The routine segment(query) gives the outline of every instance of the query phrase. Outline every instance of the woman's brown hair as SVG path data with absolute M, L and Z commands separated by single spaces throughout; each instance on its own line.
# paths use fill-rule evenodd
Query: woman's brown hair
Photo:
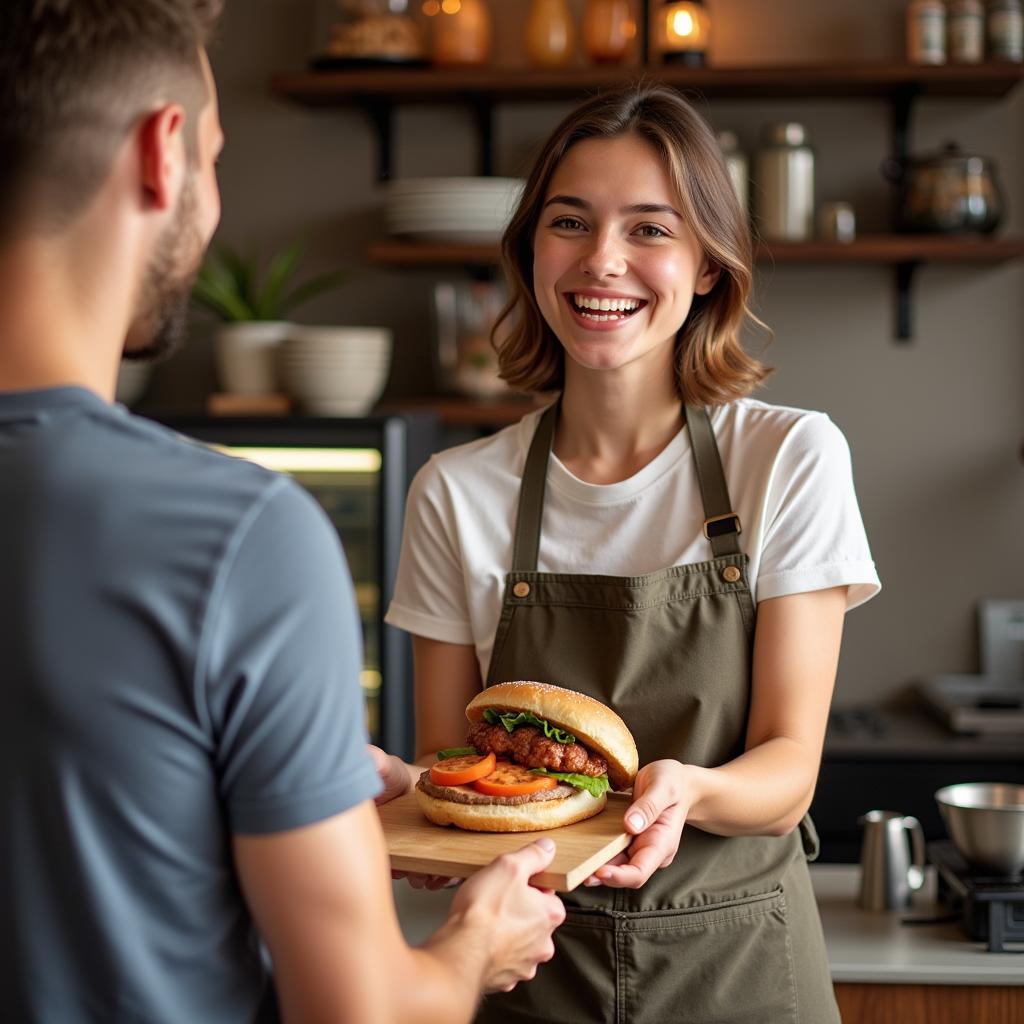
M 771 371 L 744 350 L 739 335 L 747 319 L 764 326 L 747 306 L 752 287 L 752 240 L 745 210 L 741 209 L 713 133 L 705 121 L 679 93 L 667 87 L 640 84 L 601 94 L 583 103 L 563 120 L 546 142 L 525 185 L 524 192 L 502 240 L 502 264 L 510 289 L 510 300 L 500 315 L 493 335 L 502 378 L 515 389 L 538 392 L 560 389 L 564 384 L 564 350 L 540 312 L 533 290 L 533 239 L 552 176 L 570 148 L 584 139 L 609 139 L 631 134 L 648 141 L 663 159 L 684 214 L 706 257 L 722 268 L 718 280 L 706 295 L 696 295 L 676 340 L 676 386 L 682 400 L 691 404 L 716 405 L 750 394 Z

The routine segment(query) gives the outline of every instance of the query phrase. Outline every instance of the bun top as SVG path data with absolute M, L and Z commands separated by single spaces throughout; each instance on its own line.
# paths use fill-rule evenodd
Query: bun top
M 582 693 L 545 683 L 530 681 L 514 681 L 492 685 L 476 695 L 466 708 L 467 719 L 474 725 L 481 721 L 487 709 L 528 712 L 574 735 L 583 744 L 607 759 L 609 767 L 609 782 L 615 791 L 631 787 L 638 769 L 638 753 L 632 734 L 619 715 L 603 703 Z

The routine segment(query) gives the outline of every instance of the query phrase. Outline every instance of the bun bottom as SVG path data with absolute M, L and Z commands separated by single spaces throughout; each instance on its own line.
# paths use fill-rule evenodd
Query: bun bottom
M 453 825 L 466 830 L 485 832 L 528 832 L 552 829 L 587 819 L 599 813 L 606 806 L 606 793 L 596 798 L 584 790 L 578 790 L 571 796 L 560 800 L 537 801 L 514 805 L 497 803 L 489 804 L 464 804 L 432 797 L 417 787 L 415 793 L 418 804 L 426 817 L 436 824 L 444 826 Z

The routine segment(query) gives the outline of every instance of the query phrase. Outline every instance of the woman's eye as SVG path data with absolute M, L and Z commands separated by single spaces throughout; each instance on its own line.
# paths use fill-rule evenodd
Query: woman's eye
M 577 218 L 570 216 L 561 216 L 554 219 L 552 223 L 553 227 L 575 231 L 576 230 L 582 230 L 584 227 L 583 223 Z
M 637 230 L 643 237 L 654 238 L 667 237 L 667 233 L 661 228 L 652 224 L 641 225 Z

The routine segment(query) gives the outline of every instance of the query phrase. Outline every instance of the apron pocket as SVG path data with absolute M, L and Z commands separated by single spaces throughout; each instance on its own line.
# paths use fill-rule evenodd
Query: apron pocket
M 783 892 L 779 889 L 766 894 L 741 898 L 703 908 L 649 912 L 632 915 L 623 924 L 619 938 L 620 988 L 620 1022 L 679 1022 L 683 1024 L 795 1024 L 799 1021 L 793 960 Z
M 555 955 L 553 959 L 539 966 L 536 977 L 528 982 L 520 982 L 512 992 L 492 995 L 485 998 L 475 1020 L 481 1024 L 615 1024 L 615 922 L 605 914 L 568 909 L 566 920 L 554 933 Z

